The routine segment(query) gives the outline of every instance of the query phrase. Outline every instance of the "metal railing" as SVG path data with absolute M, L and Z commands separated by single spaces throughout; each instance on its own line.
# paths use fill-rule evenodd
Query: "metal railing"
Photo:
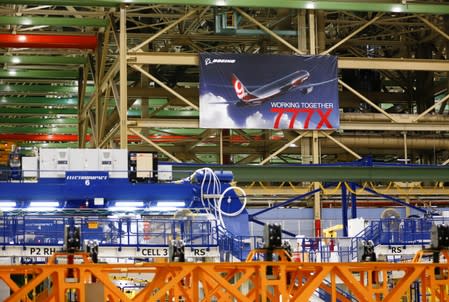
M 413 245 L 429 246 L 431 238 L 431 229 L 433 224 L 440 224 L 449 223 L 449 217 L 435 217 L 432 218 L 385 219 L 375 220 L 368 223 L 367 227 L 354 237 L 320 238 L 306 237 L 297 239 L 294 256 L 300 261 L 309 262 L 347 262 L 356 261 L 363 247 L 362 242 L 372 241 L 374 246 L 381 245 L 385 245 L 389 246 L 396 245 L 402 246 Z
M 69 217 L 21 216 L 1 216 L 0 221 L 0 245 L 4 246 L 13 245 L 29 246 L 34 245 L 62 245 L 64 241 L 64 226 L 69 225 L 75 225 L 81 228 L 81 240 L 97 240 L 100 246 L 124 247 L 129 246 L 137 247 L 168 246 L 170 240 L 177 239 L 183 240 L 187 246 L 198 246 L 207 247 L 218 246 L 217 225 L 216 220 L 196 219 L 144 219 L 122 218 Z

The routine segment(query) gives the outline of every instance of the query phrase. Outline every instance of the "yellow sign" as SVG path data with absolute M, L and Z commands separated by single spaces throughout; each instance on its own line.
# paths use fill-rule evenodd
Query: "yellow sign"
M 88 222 L 88 229 L 97 229 L 98 227 L 98 222 Z

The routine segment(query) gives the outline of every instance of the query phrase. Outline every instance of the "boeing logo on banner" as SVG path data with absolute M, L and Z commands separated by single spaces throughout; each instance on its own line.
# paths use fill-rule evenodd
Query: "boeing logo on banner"
M 109 178 L 108 172 L 94 171 L 90 172 L 86 172 L 76 171 L 78 172 L 71 171 L 67 171 L 66 174 L 66 181 L 68 181 L 76 183 L 84 183 L 85 186 L 89 186 L 94 182 L 98 182 L 107 181 Z
M 205 63 L 206 67 L 207 65 L 220 63 L 221 64 L 233 64 L 237 61 L 234 59 L 217 59 L 205 58 Z

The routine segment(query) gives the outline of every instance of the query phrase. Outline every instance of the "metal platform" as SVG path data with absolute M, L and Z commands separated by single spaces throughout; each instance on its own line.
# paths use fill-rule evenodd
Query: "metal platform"
M 59 264 L 55 261 L 47 265 L 0 266 L 0 278 L 10 287 L 12 294 L 5 302 L 27 300 L 27 295 L 45 281 L 48 287 L 35 292 L 38 297 L 48 302 L 65 301 L 69 291 L 80 302 L 86 302 L 86 287 L 95 283 L 103 288 L 102 296 L 97 296 L 102 301 L 183 301 L 187 302 L 210 301 L 269 301 L 273 302 L 284 301 L 309 301 L 317 290 L 325 291 L 331 301 L 372 301 L 395 302 L 414 297 L 412 301 L 449 301 L 449 266 L 447 262 L 438 264 L 418 263 L 300 263 L 284 261 L 274 262 L 226 263 L 152 263 L 130 264 L 89 264 L 87 256 L 80 254 L 82 264 L 71 265 Z M 133 298 L 127 297 L 113 280 L 119 276 L 140 276 L 146 278 L 144 283 L 135 288 L 136 292 Z M 18 285 L 12 280 L 12 275 L 26 275 L 31 276 L 26 284 Z M 68 270 L 73 271 L 74 277 L 69 283 L 66 278 Z M 343 295 L 339 289 L 344 288 L 347 294 Z M 270 273 L 266 270 L 270 266 Z

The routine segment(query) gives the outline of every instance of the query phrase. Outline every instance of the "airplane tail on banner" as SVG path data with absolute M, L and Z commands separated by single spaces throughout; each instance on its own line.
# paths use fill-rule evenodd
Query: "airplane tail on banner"
M 237 77 L 235 74 L 232 74 L 232 83 L 235 91 L 238 98 L 243 101 L 247 101 L 255 97 L 251 95 L 243 84 Z

